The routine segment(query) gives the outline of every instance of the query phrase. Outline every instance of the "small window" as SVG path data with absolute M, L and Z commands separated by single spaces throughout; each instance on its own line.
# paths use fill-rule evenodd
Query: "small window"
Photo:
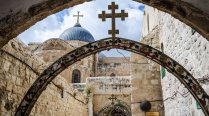
M 73 69 L 72 76 L 72 83 L 80 83 L 81 79 L 81 74 L 79 70 L 75 69 L 74 71 Z

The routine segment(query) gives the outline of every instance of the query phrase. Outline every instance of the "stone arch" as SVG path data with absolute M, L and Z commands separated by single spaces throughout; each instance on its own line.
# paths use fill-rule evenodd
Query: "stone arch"
M 131 116 L 131 109 L 129 105 L 128 105 L 124 102 L 120 100 L 118 100 L 117 103 L 113 103 L 112 105 L 112 103 L 106 106 L 99 111 L 95 116 L 115 116 L 115 113 L 119 112 L 123 114 L 122 116 Z
M 81 72 L 77 69 L 76 69 L 72 71 L 72 83 L 80 83 L 81 81 Z
M 52 14 L 60 11 L 66 8 L 76 6 L 74 5 L 85 3 L 83 2 L 89 1 L 93 1 L 91 0 L 63 0 L 43 1 L 35 2 L 31 0 L 26 9 L 25 7 L 27 6 L 21 6 L 20 2 L 10 3 L 12 1 L 6 2 L 4 1 L 4 6 L 5 4 L 11 7 L 12 8 L 5 13 L 6 12 L 4 12 L 0 20 L 0 48 L 4 45 L 11 39 L 15 37 L 19 34 L 33 25 L 37 22 Z M 205 1 L 189 0 L 191 1 L 181 0 L 134 0 L 134 1 L 148 5 L 153 7 L 170 14 L 181 21 L 193 28 L 208 40 L 209 40 L 209 27 L 205 24 L 209 24 L 209 22 L 208 5 L 209 3 L 206 4 Z M 19 10 L 15 9 L 15 8 L 10 6 L 12 4 L 20 4 L 18 5 Z M 4 11 L 4 9 L 0 9 L 0 11 Z M 197 7 L 196 3 L 200 4 Z
M 30 88 L 24 97 L 17 110 L 15 116 L 25 116 L 29 115 L 34 105 L 41 94 L 45 89 L 50 82 L 61 72 L 66 68 L 76 62 L 88 56 L 101 51 L 106 50 L 112 49 L 114 48 L 121 49 L 135 53 L 143 56 L 159 64 L 165 68 L 177 78 L 189 91 L 197 101 L 200 105 L 202 109 L 206 116 L 209 116 L 208 105 L 209 101 L 209 97 L 202 87 L 199 84 L 195 78 L 182 66 L 177 62 L 168 56 L 164 54 L 158 50 L 153 48 L 150 46 L 141 43 L 126 39 L 120 38 L 116 38 L 115 42 L 111 38 L 107 38 L 102 40 L 97 41 L 87 44 L 68 53 L 49 66 L 37 79 Z

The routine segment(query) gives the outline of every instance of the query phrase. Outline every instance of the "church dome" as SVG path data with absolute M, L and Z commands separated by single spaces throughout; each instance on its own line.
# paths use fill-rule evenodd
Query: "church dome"
M 61 34 L 59 38 L 66 40 L 76 40 L 88 42 L 92 42 L 95 41 L 94 38 L 90 32 L 83 28 L 81 26 L 79 23 L 76 23 L 75 26 L 70 28 L 66 30 Z

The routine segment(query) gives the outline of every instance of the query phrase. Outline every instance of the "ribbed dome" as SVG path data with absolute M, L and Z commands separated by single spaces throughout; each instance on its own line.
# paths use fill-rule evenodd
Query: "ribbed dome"
M 76 23 L 75 26 L 70 28 L 66 30 L 61 34 L 59 38 L 66 40 L 76 40 L 88 42 L 92 42 L 95 41 L 93 36 L 92 36 L 90 32 L 83 28 L 81 26 L 79 23 Z

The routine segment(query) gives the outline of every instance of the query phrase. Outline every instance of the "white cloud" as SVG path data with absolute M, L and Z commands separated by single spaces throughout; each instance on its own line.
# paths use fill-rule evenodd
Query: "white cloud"
M 95 39 L 96 40 L 104 38 L 111 36 L 112 35 L 108 35 L 108 30 L 111 29 L 111 19 L 107 19 L 104 23 L 102 20 L 98 18 L 98 14 L 99 14 L 103 11 L 107 11 L 105 12 L 109 13 L 112 11 L 108 10 L 108 5 L 111 4 L 112 0 L 96 0 L 97 1 L 87 2 L 83 3 L 85 4 L 78 5 L 76 6 L 52 15 L 37 23 L 23 33 L 18 36 L 21 40 L 27 44 L 27 43 L 32 42 L 43 42 L 48 39 L 53 38 L 58 38 L 61 33 L 65 30 L 73 26 L 76 22 L 76 18 L 73 18 L 73 14 L 77 14 L 77 11 L 81 11 L 79 12 L 85 16 L 81 18 L 80 22 L 81 26 L 91 32 Z M 130 0 L 125 0 L 122 2 L 118 0 L 113 0 L 114 1 L 119 5 L 119 9 L 115 12 L 122 12 L 119 10 L 124 9 L 129 15 L 130 16 L 124 20 L 126 21 L 121 21 L 121 19 L 117 19 L 116 26 L 117 30 L 118 28 L 120 32 L 121 33 L 117 36 L 121 37 L 134 40 L 139 41 L 142 24 L 143 16 L 143 12 L 138 8 L 143 5 L 142 4 L 134 2 Z M 107 56 L 108 55 L 116 54 L 113 52 L 108 52 Z

